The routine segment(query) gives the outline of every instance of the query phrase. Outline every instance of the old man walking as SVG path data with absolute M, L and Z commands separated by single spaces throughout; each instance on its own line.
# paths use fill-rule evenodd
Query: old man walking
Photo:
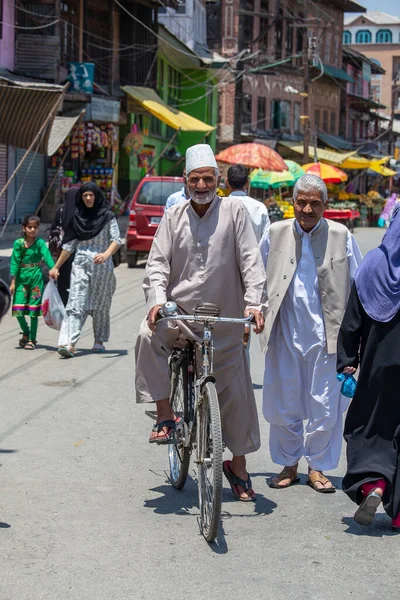
M 199 144 L 187 150 L 185 183 L 190 196 L 189 200 L 176 204 L 165 213 L 154 240 L 147 264 L 144 286 L 149 316 L 142 323 L 136 346 L 136 381 L 137 401 L 141 403 L 155 402 L 158 416 L 156 430 L 151 433 L 149 442 L 167 443 L 171 440 L 175 427 L 174 416 L 169 401 L 170 386 L 168 360 L 174 344 L 181 334 L 193 338 L 202 330 L 198 323 L 187 328 L 181 323 L 161 322 L 156 328 L 156 317 L 161 306 L 168 300 L 175 301 L 182 312 L 191 314 L 199 302 L 209 302 L 219 305 L 222 316 L 239 317 L 253 313 L 257 322 L 256 333 L 263 329 L 262 301 L 265 273 L 249 215 L 242 203 L 230 198 L 221 199 L 216 194 L 219 178 L 216 160 L 209 145 Z M 252 500 L 255 496 L 246 467 L 246 455 L 256 451 L 260 445 L 259 427 L 253 389 L 242 340 L 243 332 L 241 327 L 227 324 L 224 328 L 215 328 L 214 370 L 217 384 L 224 441 L 233 454 L 233 460 L 224 462 L 224 470 L 236 498 L 245 501 Z
M 304 456 L 308 464 L 308 483 L 315 491 L 324 493 L 336 490 L 322 472 L 336 468 L 340 456 L 342 440 L 342 415 L 349 403 L 340 393 L 340 385 L 336 379 L 336 358 L 338 334 L 346 306 L 354 274 L 362 259 L 361 254 L 353 237 L 343 225 L 323 218 L 324 208 L 328 198 L 326 185 L 320 178 L 307 174 L 300 178 L 294 187 L 293 198 L 295 218 L 273 224 L 259 244 L 267 272 L 268 304 L 265 327 L 261 340 L 263 349 L 266 353 L 263 395 L 263 413 L 270 426 L 270 449 L 272 460 L 284 467 L 280 474 L 270 481 L 270 487 L 285 488 L 298 481 L 297 471 L 300 458 Z M 308 421 L 304 432 L 303 421 Z

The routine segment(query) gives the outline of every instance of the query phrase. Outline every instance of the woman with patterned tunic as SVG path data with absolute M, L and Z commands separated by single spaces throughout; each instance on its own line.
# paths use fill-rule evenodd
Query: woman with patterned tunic
M 83 185 L 77 195 L 76 211 L 73 221 L 64 236 L 62 253 L 50 273 L 51 278 L 58 279 L 59 269 L 73 252 L 75 255 L 72 268 L 70 292 L 65 316 L 60 333 L 58 353 L 64 358 L 74 357 L 75 349 L 88 314 L 92 316 L 95 342 L 93 348 L 94 353 L 105 351 L 104 342 L 108 342 L 110 331 L 110 308 L 116 285 L 112 256 L 119 248 L 121 243 L 119 228 L 114 214 L 100 190 L 95 184 L 90 182 Z
M 16 316 L 22 331 L 22 336 L 19 342 L 19 346 L 28 350 L 34 350 L 36 346 L 36 341 L 38 326 L 38 318 L 42 313 L 42 299 L 44 284 L 42 272 L 40 266 L 43 259 L 50 270 L 55 265 L 45 241 L 37 237 L 38 230 L 40 223 L 40 218 L 30 215 L 23 219 L 22 226 L 24 237 L 15 241 L 10 265 L 11 279 L 10 291 L 13 296 L 12 316 Z M 30 315 L 30 327 L 25 319 Z

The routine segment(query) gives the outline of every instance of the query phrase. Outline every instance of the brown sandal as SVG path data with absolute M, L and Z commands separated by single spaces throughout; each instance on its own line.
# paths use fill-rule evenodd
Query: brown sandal
M 29 334 L 24 334 L 23 332 L 22 336 L 19 341 L 19 347 L 21 348 L 25 348 L 29 341 Z
M 324 476 L 322 472 L 314 470 L 310 470 L 308 475 L 308 479 L 306 483 L 314 490 L 319 493 L 335 493 L 337 488 L 333 487 L 327 488 L 325 487 L 320 488 L 316 486 L 317 482 L 321 483 L 324 487 L 330 481 L 327 477 Z
M 276 476 L 269 481 L 268 484 L 270 488 L 279 489 L 285 489 L 289 487 L 294 484 L 299 483 L 300 479 L 297 475 L 297 470 L 294 469 L 294 467 L 289 467 L 285 466 L 281 472 Z M 285 479 L 289 479 L 291 481 L 287 484 L 283 485 L 278 484 Z
M 30 340 L 25 346 L 24 348 L 27 350 L 32 350 L 36 349 L 36 341 L 34 341 Z

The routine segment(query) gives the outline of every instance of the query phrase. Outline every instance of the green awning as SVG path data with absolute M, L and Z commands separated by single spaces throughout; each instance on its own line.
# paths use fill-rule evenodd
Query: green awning
M 342 69 L 329 65 L 323 64 L 324 74 L 333 78 L 341 80 L 346 82 L 353 83 L 355 82 L 354 78 L 349 75 L 344 69 Z M 319 67 L 315 67 L 318 68 L 321 70 Z

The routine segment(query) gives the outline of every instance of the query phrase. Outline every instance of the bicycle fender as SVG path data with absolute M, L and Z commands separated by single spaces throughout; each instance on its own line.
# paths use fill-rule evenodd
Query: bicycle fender
M 201 386 L 200 387 L 201 391 L 203 390 L 204 386 L 207 382 L 211 382 L 215 384 L 216 382 L 216 380 L 214 376 L 213 375 L 209 375 L 201 382 Z

